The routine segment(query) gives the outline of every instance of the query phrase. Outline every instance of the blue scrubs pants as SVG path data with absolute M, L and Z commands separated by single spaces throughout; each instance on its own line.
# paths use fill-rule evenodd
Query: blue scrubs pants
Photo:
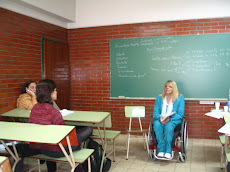
M 153 129 L 155 133 L 158 144 L 157 146 L 158 152 L 168 153 L 172 154 L 172 148 L 171 148 L 173 136 L 174 136 L 174 128 L 180 123 L 182 122 L 178 121 L 170 121 L 165 124 L 167 125 L 162 124 L 159 120 L 154 120 L 154 124 Z

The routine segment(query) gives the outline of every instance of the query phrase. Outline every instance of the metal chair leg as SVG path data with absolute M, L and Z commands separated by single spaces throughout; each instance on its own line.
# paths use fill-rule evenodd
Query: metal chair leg
M 113 141 L 113 162 L 115 162 L 115 138 Z
M 221 169 L 224 168 L 224 145 L 222 145 L 221 150 L 221 162 L 220 167 Z
M 127 149 L 127 153 L 126 160 L 128 160 L 129 150 L 130 138 L 130 133 L 128 133 L 128 138 Z
M 146 133 L 144 134 L 145 136 L 145 141 L 148 154 L 149 154 L 149 152 L 148 139 Z

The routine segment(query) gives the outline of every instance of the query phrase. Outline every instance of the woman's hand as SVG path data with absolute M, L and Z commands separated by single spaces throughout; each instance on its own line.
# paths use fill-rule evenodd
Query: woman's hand
M 34 92 L 27 88 L 26 87 L 26 92 L 33 97 L 37 98 L 36 97 L 36 96 Z
M 163 118 L 164 117 L 160 117 L 159 119 L 162 124 L 164 124 L 164 125 L 171 120 L 170 117 L 168 117 L 163 121 L 161 121 Z

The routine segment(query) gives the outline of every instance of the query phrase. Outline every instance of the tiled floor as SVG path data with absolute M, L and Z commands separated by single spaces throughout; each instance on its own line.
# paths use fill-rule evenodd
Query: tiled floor
M 143 140 L 131 140 L 130 147 L 130 151 L 129 158 L 130 159 L 126 160 L 126 153 L 125 149 L 126 141 L 126 135 L 120 135 L 116 141 L 116 162 L 112 162 L 111 169 L 108 171 L 115 172 L 175 172 L 224 172 L 224 170 L 220 168 L 220 155 L 221 145 L 219 140 L 207 139 L 189 139 L 189 144 L 187 154 L 187 159 L 186 163 L 177 163 L 177 152 L 175 155 L 173 160 L 169 161 L 163 161 L 157 160 L 155 161 L 149 160 L 147 153 L 143 146 Z M 58 163 L 58 172 L 69 172 L 70 168 L 69 164 Z M 25 166 L 24 171 L 28 170 L 28 164 L 32 164 L 37 161 L 30 159 L 25 159 Z M 47 172 L 46 165 L 42 164 L 42 172 Z M 108 143 L 108 149 L 111 149 L 112 145 L 111 143 Z M 112 159 L 112 156 L 109 158 Z

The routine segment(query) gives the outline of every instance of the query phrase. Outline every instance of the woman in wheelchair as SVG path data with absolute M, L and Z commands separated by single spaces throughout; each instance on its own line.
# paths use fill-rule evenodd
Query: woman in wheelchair
M 156 98 L 153 115 L 154 120 L 153 123 L 153 129 L 155 133 L 157 141 L 157 148 L 158 152 L 157 157 L 161 158 L 170 159 L 171 159 L 172 155 L 172 142 L 174 134 L 174 129 L 178 124 L 182 123 L 182 122 L 184 115 L 184 110 L 185 104 L 184 97 L 179 93 L 176 82 L 170 80 L 165 83 L 165 84 L 162 95 L 158 95 Z

